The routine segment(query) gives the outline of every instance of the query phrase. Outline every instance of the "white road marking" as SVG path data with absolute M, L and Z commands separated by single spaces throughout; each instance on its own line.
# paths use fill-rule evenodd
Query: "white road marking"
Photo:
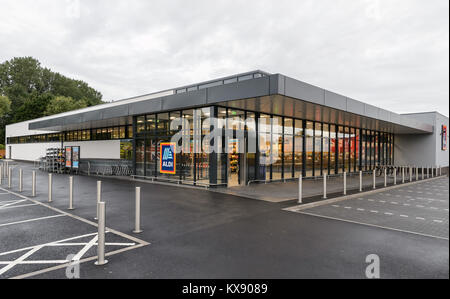
M 395 214 L 388 212 L 386 212 L 383 214 L 391 216 Z
M 27 205 L 11 206 L 5 207 L 1 207 L 0 210 L 7 210 L 12 209 L 26 207 L 39 205 L 37 204 L 25 204 Z
M 352 209 L 352 207 L 345 207 L 345 209 Z
M 31 219 L 15 222 L 10 223 L 0 224 L 0 228 L 1 227 L 12 225 L 25 223 L 30 222 L 43 220 L 48 219 L 60 217 L 63 217 L 67 215 L 60 214 L 58 215 L 56 215 L 44 217 Z
M 400 217 L 406 218 L 410 218 L 409 217 L 408 215 L 400 215 Z
M 441 220 L 433 220 L 434 222 L 439 223 L 443 223 L 443 221 Z
M 423 220 L 423 221 L 427 219 L 420 217 L 416 217 L 417 220 Z
M 315 214 L 314 213 L 310 213 L 303 211 L 299 212 L 298 213 L 311 216 L 339 221 L 350 223 L 352 223 L 366 226 L 379 228 L 394 231 L 400 232 L 417 235 L 433 238 L 445 240 L 449 240 L 449 239 L 445 237 L 437 236 L 410 231 L 398 229 L 395 228 L 378 225 L 366 223 L 355 221 L 333 217 Z
M 374 213 L 379 213 L 379 212 L 375 210 L 372 210 L 369 212 Z
M 361 211 L 365 211 L 365 209 L 359 208 L 356 210 Z

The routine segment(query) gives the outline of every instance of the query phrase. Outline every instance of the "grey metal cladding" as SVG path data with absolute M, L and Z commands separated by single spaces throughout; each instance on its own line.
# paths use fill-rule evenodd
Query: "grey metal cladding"
M 35 130 L 43 128 L 56 126 L 60 126 L 64 125 L 64 119 L 62 118 L 57 118 L 55 119 L 49 119 L 31 123 L 29 125 L 29 129 L 31 130 Z
M 399 124 L 400 122 L 401 124 L 401 119 L 400 115 L 396 114 L 397 113 L 390 112 L 390 118 L 391 122 Z
M 121 105 L 119 106 L 111 107 L 106 109 L 102 109 L 102 119 L 106 119 L 113 118 L 128 116 L 129 114 L 129 106 L 127 105 Z M 95 119 L 88 119 L 91 120 L 97 120 Z
M 102 119 L 102 115 L 101 110 L 93 110 L 95 111 L 90 111 L 83 113 L 80 114 L 84 122 L 92 121 L 96 121 L 97 120 Z
M 378 119 L 389 122 L 391 121 L 390 118 L 390 112 L 386 110 L 379 108 L 378 109 Z
M 368 117 L 375 118 L 373 119 L 378 119 L 378 110 L 380 110 L 376 107 L 368 104 L 365 104 L 365 110 L 364 115 Z
M 157 111 L 161 111 L 162 109 L 162 99 L 160 98 L 156 98 L 158 99 L 153 99 L 140 102 L 139 102 L 128 104 L 129 108 L 129 115 L 135 115 L 151 113 Z
M 270 75 L 269 78 L 269 86 L 270 84 L 269 91 L 270 95 L 280 94 L 283 95 L 285 94 L 285 76 L 284 76 L 280 74 L 276 74 L 274 75 Z
M 270 89 L 270 83 L 269 77 L 263 77 L 261 78 L 253 79 L 225 85 L 208 88 L 207 101 L 208 104 L 217 103 L 232 100 L 243 99 L 248 98 L 259 97 L 269 95 Z
M 193 107 L 207 104 L 207 92 L 206 88 L 201 90 L 188 92 L 186 93 L 178 94 L 164 97 L 162 101 L 162 110 L 171 110 L 184 108 L 189 107 Z
M 347 98 L 347 109 L 345 109 L 349 112 L 360 115 L 364 115 L 365 110 L 364 103 L 360 102 L 350 98 Z
M 64 125 L 77 124 L 83 122 L 83 115 L 81 114 L 76 114 L 74 115 L 69 115 L 64 117 L 63 121 Z
M 347 98 L 341 95 L 328 91 L 325 90 L 324 95 L 325 93 L 325 106 L 331 107 L 334 108 L 345 111 L 347 110 Z
M 287 77 L 285 77 L 285 95 L 291 97 L 317 104 L 325 105 L 325 101 L 324 90 L 320 88 L 314 86 L 294 79 Z

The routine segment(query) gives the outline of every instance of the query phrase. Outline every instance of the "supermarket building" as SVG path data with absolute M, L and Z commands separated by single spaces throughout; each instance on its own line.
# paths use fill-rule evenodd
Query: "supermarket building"
M 253 182 L 283 181 L 298 178 L 301 173 L 305 178 L 373 170 L 377 165 L 412 165 L 420 167 L 449 167 L 447 144 L 448 117 L 436 112 L 430 112 L 400 115 L 323 89 L 280 74 L 271 74 L 261 71 L 254 71 L 96 106 L 6 126 L 6 157 L 14 160 L 35 161 L 45 156 L 48 148 L 79 147 L 80 165 L 92 165 L 96 163 L 128 165 L 129 170 L 127 174 L 142 178 L 211 187 L 244 185 Z M 205 138 L 218 128 L 223 132 L 220 138 L 214 139 Z M 181 141 L 173 143 L 173 138 L 178 135 Z M 160 153 L 169 149 L 169 155 Z

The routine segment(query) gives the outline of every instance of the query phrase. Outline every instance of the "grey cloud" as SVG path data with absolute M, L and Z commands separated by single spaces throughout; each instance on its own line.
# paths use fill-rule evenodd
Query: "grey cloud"
M 448 116 L 449 81 L 449 61 L 448 0 L 378 0 L 266 1 L 207 0 L 180 1 L 112 1 L 64 0 L 18 1 L 0 0 L 0 8 L 8 12 L 0 28 L 0 61 L 16 56 L 30 55 L 39 59 L 46 65 L 65 74 L 85 80 L 104 94 L 106 100 L 113 100 L 210 79 L 220 76 L 256 69 L 282 73 L 336 92 L 400 113 L 436 110 Z

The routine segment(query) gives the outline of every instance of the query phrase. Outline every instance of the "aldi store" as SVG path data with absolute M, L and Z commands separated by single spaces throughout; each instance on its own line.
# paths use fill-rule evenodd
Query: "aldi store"
M 18 124 L 7 126 L 7 158 L 33 161 L 43 156 L 45 148 L 51 147 L 80 146 L 81 164 L 94 160 L 102 160 L 111 163 L 129 161 L 131 175 L 141 178 L 210 187 L 221 186 L 235 186 L 258 182 L 282 181 L 298 178 L 301 173 L 305 178 L 373 170 L 378 165 L 448 166 L 448 153 L 446 147 L 448 118 L 436 112 L 407 115 L 393 113 L 279 74 L 270 74 L 260 71 L 255 71 L 88 108 Z

